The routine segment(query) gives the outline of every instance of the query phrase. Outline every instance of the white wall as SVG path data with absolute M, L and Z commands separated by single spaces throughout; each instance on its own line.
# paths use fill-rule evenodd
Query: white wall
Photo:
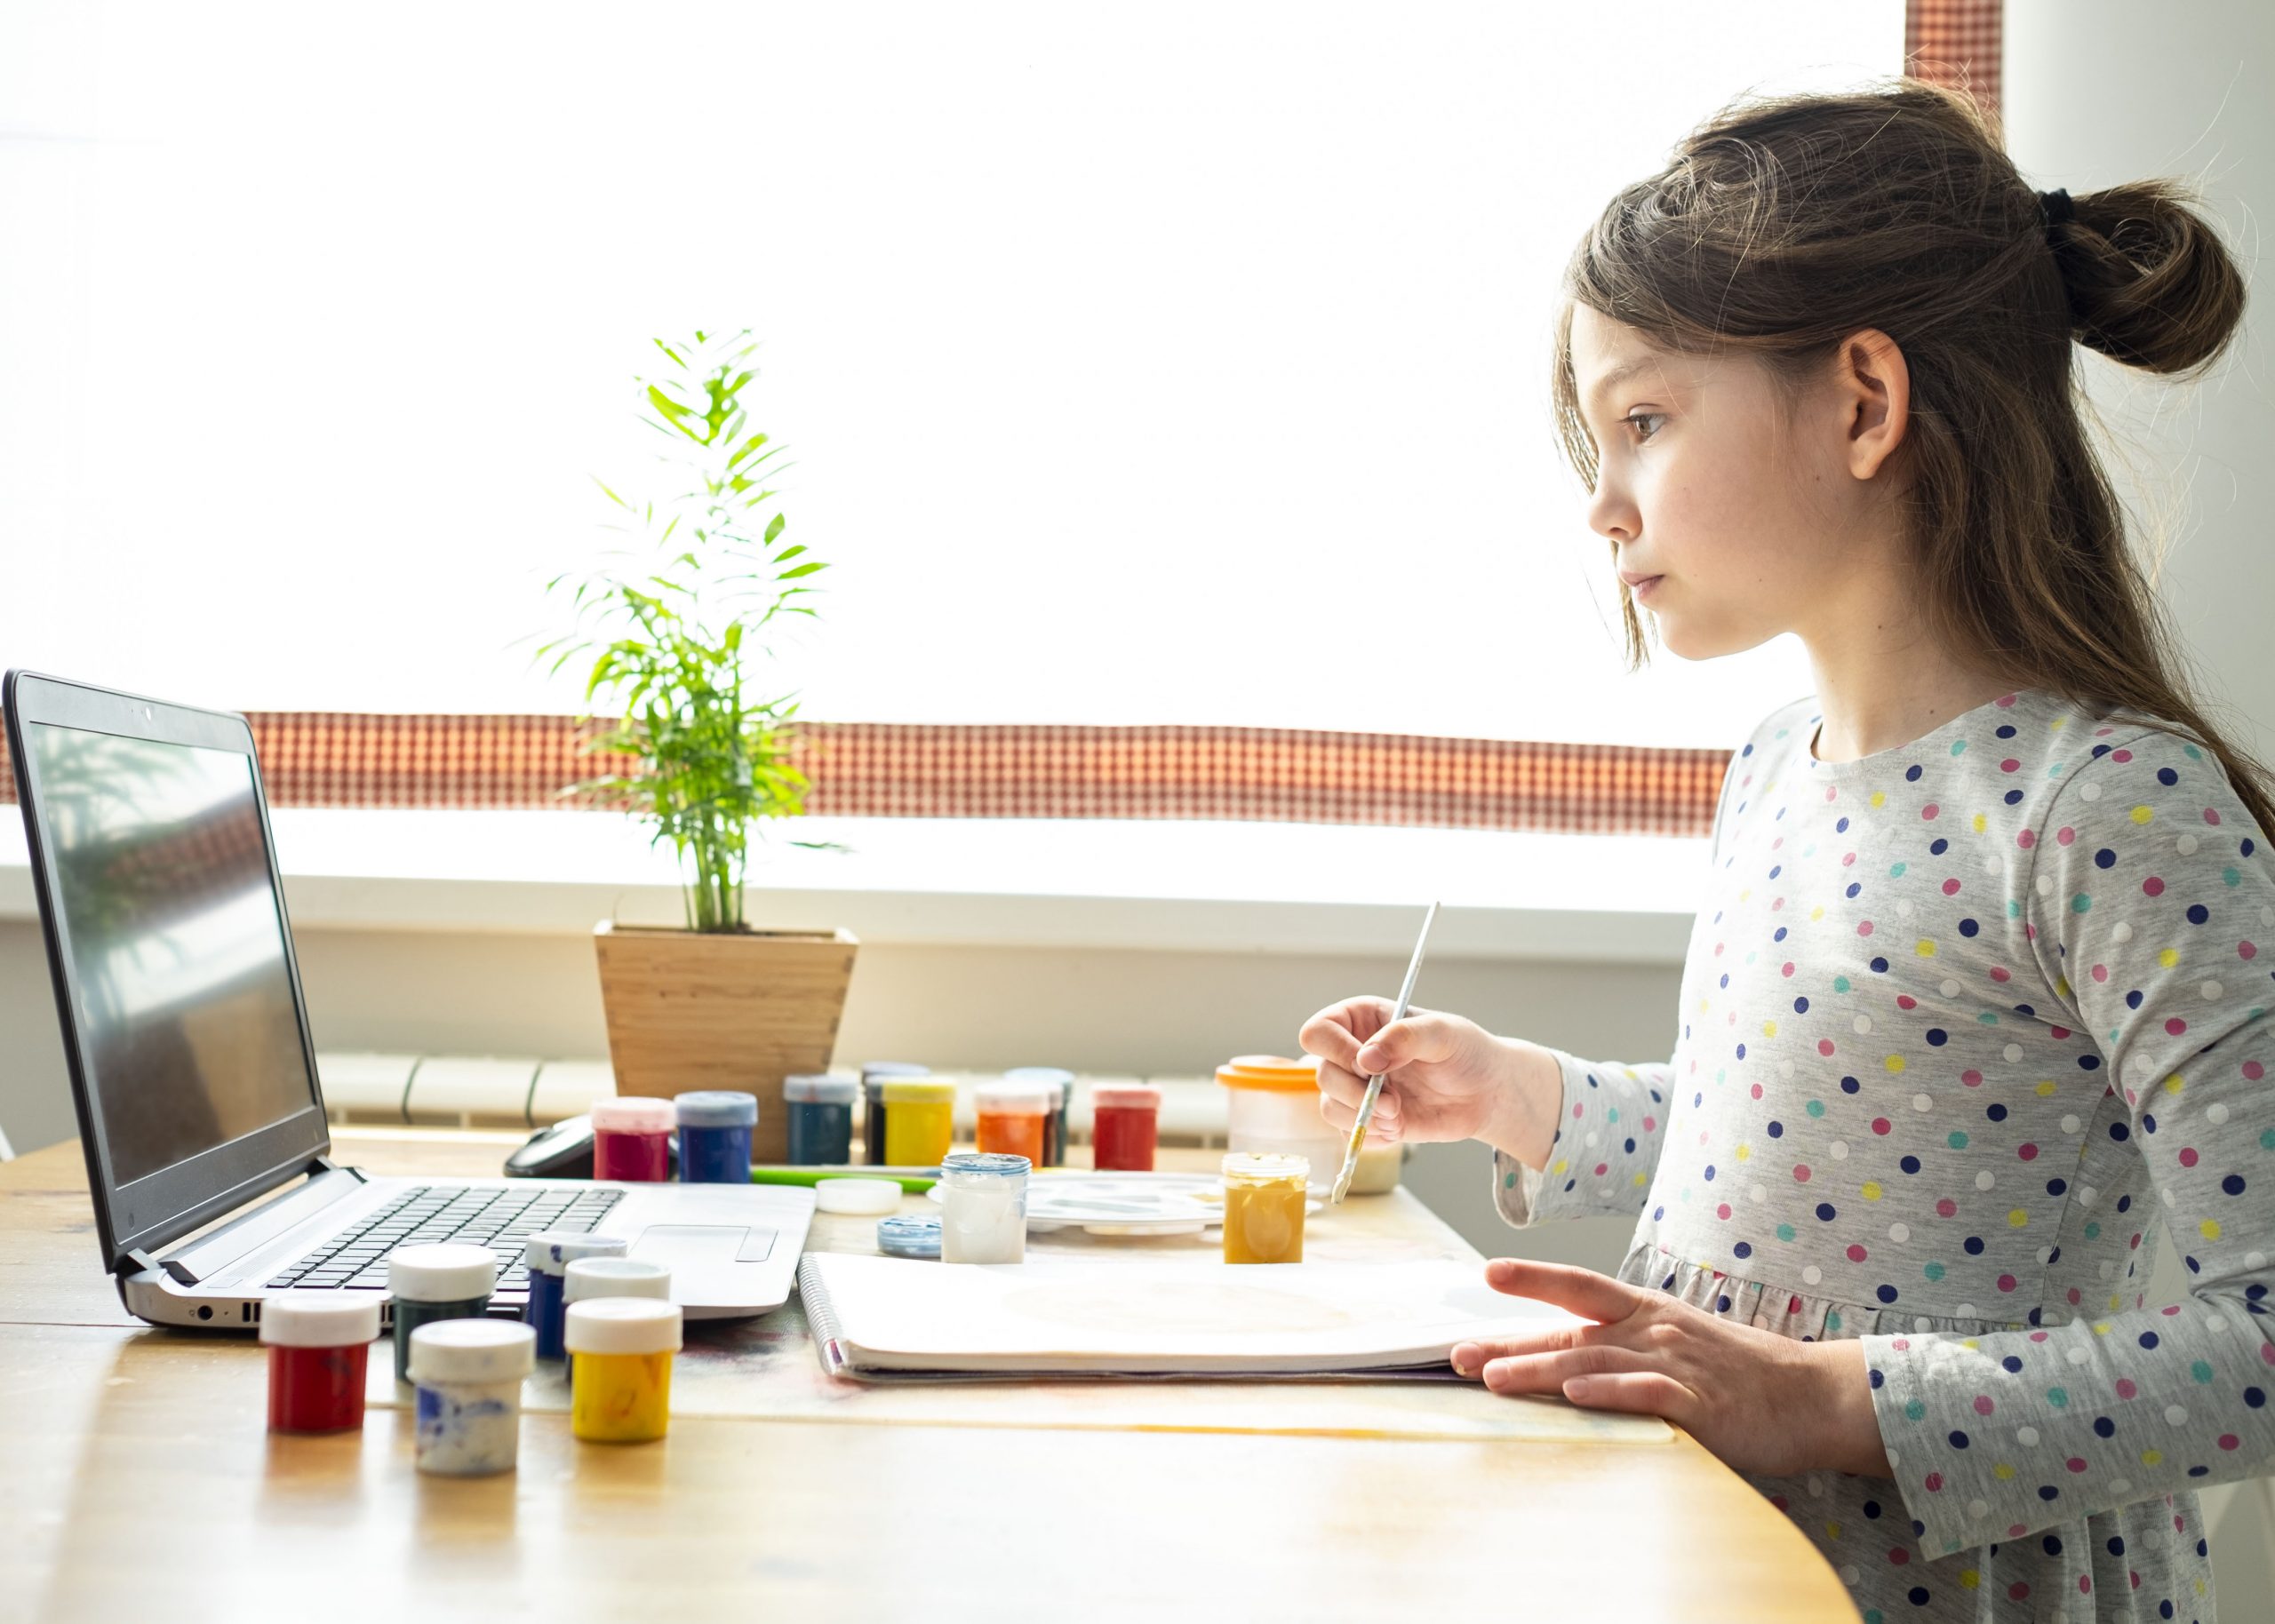
M 2192 180 L 2242 256 L 2255 284 L 2239 351 L 2210 381 L 2175 389 L 2092 357 L 2091 392 L 2126 447 L 2119 476 L 2144 515 L 2180 503 L 2162 586 L 2175 624 L 2199 657 L 2207 696 L 2230 705 L 2238 742 L 2264 756 L 2275 753 L 2275 665 L 2268 641 L 2275 624 L 2275 546 L 2270 546 L 2271 508 L 2275 508 L 2275 293 L 2258 282 L 2264 222 L 2275 217 L 2275 8 L 2260 0 L 2192 0 L 2147 8 L 2129 0 L 2008 0 L 2005 104 L 2008 151 L 2040 188 L 2065 187 L 2074 195 L 2140 178 L 2173 176 Z

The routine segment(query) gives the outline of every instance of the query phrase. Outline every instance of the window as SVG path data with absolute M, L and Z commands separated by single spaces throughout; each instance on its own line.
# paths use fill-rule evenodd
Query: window
M 651 334 L 746 323 L 767 343 L 756 416 L 790 448 L 785 509 L 829 570 L 822 617 L 785 665 L 810 717 L 857 721 L 1203 723 L 1716 746 L 1810 682 L 1791 640 L 1734 660 L 1624 675 L 1607 562 L 1548 431 L 1545 359 L 1560 267 L 1600 203 L 1737 90 L 1856 82 L 1900 66 L 1900 0 L 1709 7 L 1650 0 L 1624 7 L 1252 5 L 17 7 L 0 24 L 0 493 L 10 578 L 0 596 L 0 659 L 205 703 L 262 709 L 574 711 L 579 689 L 534 671 L 515 639 L 558 628 L 539 584 L 595 545 L 603 506 L 587 476 L 637 486 L 649 452 L 629 381 Z

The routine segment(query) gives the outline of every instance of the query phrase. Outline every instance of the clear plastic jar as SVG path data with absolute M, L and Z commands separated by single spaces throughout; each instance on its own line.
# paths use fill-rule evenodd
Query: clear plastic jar
M 1036 1161 L 1037 1166 L 1058 1166 L 1066 1165 L 1069 1120 L 1075 1078 L 1072 1071 L 1059 1067 L 1036 1066 L 1014 1068 L 1004 1073 L 1005 1081 L 1042 1085 L 1054 1095 L 1047 1111 L 1043 1152 Z
M 498 1262 L 488 1246 L 460 1243 L 438 1243 L 399 1247 L 388 1255 L 388 1295 L 390 1299 L 396 1381 L 408 1381 L 411 1338 L 419 1326 L 441 1321 L 484 1316 L 495 1287 Z
M 1302 1262 L 1310 1163 L 1302 1156 L 1235 1153 L 1226 1155 L 1221 1166 L 1225 1187 L 1224 1258 L 1227 1264 Z
M 1338 1172 L 1345 1146 L 1344 1138 L 1332 1131 L 1321 1117 L 1316 1060 L 1261 1055 L 1238 1056 L 1217 1069 L 1217 1079 L 1227 1090 L 1227 1146 L 1234 1151 L 1299 1155 L 1329 1180 Z
M 1025 1254 L 1026 1190 L 1032 1165 L 1028 1158 L 1014 1155 L 962 1153 L 946 1157 L 941 1163 L 942 1218 L 941 1259 L 944 1262 L 984 1264 L 1020 1263 Z
M 748 1184 L 752 1167 L 752 1141 L 760 1111 L 755 1095 L 739 1091 L 695 1091 L 676 1095 L 674 1102 L 679 1138 L 679 1167 L 681 1182 Z
M 674 1103 L 658 1098 L 621 1097 L 595 1101 L 588 1114 L 594 1132 L 595 1178 L 602 1181 L 663 1182 L 670 1177 L 671 1138 L 677 1121 Z
M 842 1166 L 850 1163 L 853 1105 L 861 1086 L 851 1078 L 824 1074 L 786 1077 L 783 1087 L 786 1134 L 786 1160 L 796 1166 Z
M 953 1144 L 955 1087 L 952 1081 L 929 1079 L 890 1079 L 882 1085 L 885 1112 L 884 1149 L 886 1165 L 919 1168 L 939 1166 Z
M 978 1151 L 1026 1157 L 1033 1166 L 1045 1164 L 1050 1113 L 1058 1100 L 1057 1087 L 1042 1083 L 1003 1079 L 982 1083 L 975 1088 L 976 1145 Z
M 1093 1166 L 1099 1171 L 1151 1171 L 1154 1169 L 1158 1136 L 1158 1117 L 1163 1094 L 1158 1086 L 1144 1084 L 1099 1084 L 1091 1092 Z
M 524 1244 L 524 1259 L 529 1284 L 524 1316 L 536 1335 L 536 1357 L 556 1360 L 564 1357 L 563 1333 L 566 1298 L 566 1273 L 571 1263 L 594 1257 L 621 1257 L 628 1248 L 626 1238 L 575 1231 L 547 1231 L 530 1236 Z
M 272 1431 L 320 1433 L 360 1429 L 363 1422 L 369 1348 L 379 1333 L 380 1303 L 371 1293 L 302 1293 L 272 1294 L 264 1301 L 259 1340 L 268 1348 L 268 1426 Z
M 676 1305 L 644 1298 L 606 1298 L 571 1303 L 566 1316 L 565 1338 L 571 1363 L 571 1428 L 578 1439 L 598 1442 L 644 1442 L 662 1438 L 667 1432 L 671 1380 L 675 1354 L 682 1343 L 682 1313 Z

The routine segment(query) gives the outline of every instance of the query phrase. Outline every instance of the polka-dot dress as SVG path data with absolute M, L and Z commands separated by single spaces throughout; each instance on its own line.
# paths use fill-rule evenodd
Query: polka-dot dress
M 1871 1624 L 1899 1620 L 2211 1619 L 2211 1571 L 2193 1488 L 2275 1467 L 2275 1350 L 2263 1330 L 2275 1234 L 2275 866 L 2215 757 L 2172 733 L 2026 691 L 1966 712 L 1910 744 L 1844 764 L 1816 760 L 1813 700 L 1776 712 L 1732 762 L 1716 818 L 1712 882 L 1686 957 L 1677 1051 L 1667 1064 L 1602 1065 L 1565 1056 L 1563 1125 L 1544 1170 L 1497 1158 L 1497 1198 L 1510 1222 L 1623 1212 L 1640 1218 L 1619 1277 L 1792 1337 L 1861 1337 L 1893 1481 L 1826 1472 L 1756 1483 L 1825 1551 Z M 2169 1231 L 2189 1273 L 2189 1300 L 2176 1307 L 2142 1306 L 2159 1230 Z

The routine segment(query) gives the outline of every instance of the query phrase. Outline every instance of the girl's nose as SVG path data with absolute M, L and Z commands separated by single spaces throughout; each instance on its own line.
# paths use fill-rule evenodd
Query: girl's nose
M 1587 504 L 1586 515 L 1590 528 L 1601 536 L 1616 543 L 1632 542 L 1640 534 L 1640 518 L 1632 503 L 1615 482 L 1601 480 Z

